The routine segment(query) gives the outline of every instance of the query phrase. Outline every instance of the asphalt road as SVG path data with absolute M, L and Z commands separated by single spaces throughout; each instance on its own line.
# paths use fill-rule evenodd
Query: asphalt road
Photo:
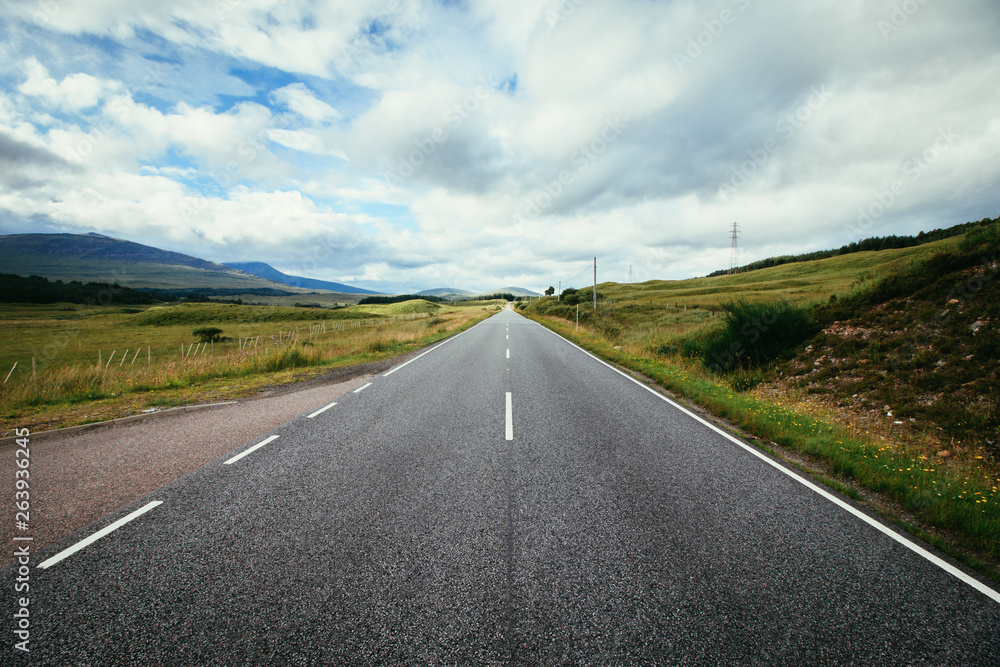
M 510 311 L 505 311 L 327 405 L 319 404 L 252 443 L 234 443 L 234 451 L 30 557 L 30 664 L 45 665 L 436 664 L 680 664 L 1000 665 L 1000 595 L 958 570 L 950 572 L 907 545 L 913 543 L 817 490 L 550 332 Z M 65 550 L 142 508 L 145 512 L 76 552 Z M 8 630 L 0 664 L 21 659 Z M 12 592 L 17 569 L 4 574 Z

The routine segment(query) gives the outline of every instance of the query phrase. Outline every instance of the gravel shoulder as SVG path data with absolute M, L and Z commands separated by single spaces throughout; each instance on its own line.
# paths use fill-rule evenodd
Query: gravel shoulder
M 0 526 L 0 541 L 12 545 L 15 534 L 32 537 L 32 552 L 42 549 L 168 483 L 256 439 L 286 421 L 332 401 L 375 376 L 417 354 L 419 350 L 391 360 L 339 369 L 302 383 L 266 388 L 256 396 L 227 405 L 191 412 L 182 412 L 151 419 L 70 432 L 30 442 L 30 531 L 15 531 L 13 507 Z M 14 443 L 0 447 L 0 473 L 12 489 L 16 467 Z M 15 563 L 9 549 L 0 555 L 0 569 Z

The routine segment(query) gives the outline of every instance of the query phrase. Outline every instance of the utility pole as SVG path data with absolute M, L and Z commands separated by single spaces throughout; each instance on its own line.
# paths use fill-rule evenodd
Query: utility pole
M 628 284 L 632 284 L 633 280 L 633 271 L 632 266 L 630 263 L 628 278 L 627 282 Z
M 594 261 L 594 282 L 593 301 L 593 305 L 595 312 L 597 307 L 597 259 L 595 256 Z
M 557 295 L 557 301 L 561 302 L 561 279 L 558 283 L 559 287 L 559 291 Z

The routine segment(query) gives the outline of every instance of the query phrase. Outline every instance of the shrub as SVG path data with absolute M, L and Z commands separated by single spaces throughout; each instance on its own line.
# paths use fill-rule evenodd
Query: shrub
M 739 370 L 731 376 L 729 382 L 731 387 L 738 392 L 745 392 L 750 390 L 760 384 L 763 380 L 760 374 L 755 371 L 749 371 Z
M 655 354 L 662 356 L 670 356 L 676 353 L 678 349 L 676 345 L 665 343 L 659 345 L 656 349 Z
M 206 342 L 206 343 L 219 340 L 222 333 L 222 329 L 215 327 L 201 327 L 192 331 L 193 335 L 198 336 L 202 342 Z
M 681 355 L 688 358 L 700 357 L 702 355 L 703 345 L 700 341 L 692 339 L 684 339 L 681 344 Z
M 749 367 L 758 366 L 787 355 L 799 344 L 813 335 L 818 330 L 805 309 L 780 300 L 769 302 L 749 302 L 743 299 L 723 302 L 722 307 L 725 312 L 722 330 L 705 341 L 701 354 L 702 361 L 706 367 L 722 373 L 744 365 Z

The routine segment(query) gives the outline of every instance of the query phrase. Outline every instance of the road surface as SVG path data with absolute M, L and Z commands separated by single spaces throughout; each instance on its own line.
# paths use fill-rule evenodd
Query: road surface
M 235 443 L 232 452 L 30 557 L 30 664 L 48 665 L 425 664 L 528 665 L 721 664 L 1000 665 L 1000 594 L 905 538 L 674 405 L 535 323 L 508 309 L 347 394 L 296 417 L 251 443 Z M 8 632 L 7 657 L 21 659 Z M 6 570 L 12 592 L 17 569 Z

